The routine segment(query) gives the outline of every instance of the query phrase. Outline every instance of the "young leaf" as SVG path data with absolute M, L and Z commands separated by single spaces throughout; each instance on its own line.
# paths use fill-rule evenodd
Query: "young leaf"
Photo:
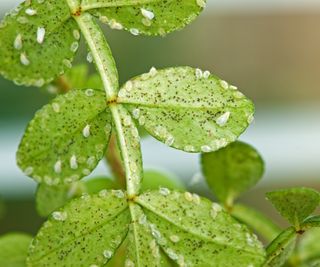
M 68 203 L 63 209 L 53 213 L 51 218 L 45 223 L 34 240 L 29 251 L 29 256 L 27 260 L 28 266 L 94 266 L 92 265 L 102 266 L 108 262 L 127 234 L 128 226 L 130 222 L 130 215 L 125 197 L 125 193 L 119 190 L 111 191 L 104 190 L 95 196 L 85 195 Z
M 158 1 L 146 0 L 139 1 L 135 0 L 114 2 L 102 0 L 85 0 L 81 2 L 84 9 L 96 7 L 97 9 L 93 9 L 91 13 L 99 18 L 104 23 L 108 23 L 111 28 L 120 30 L 124 29 L 131 32 L 134 35 L 144 34 L 145 35 L 163 35 L 182 28 L 193 21 L 199 14 L 202 11 L 206 4 L 206 0 L 186 0 L 182 1 L 176 0 L 172 0 L 166 1 L 162 0 Z M 98 8 L 104 6 L 107 8 Z
M 320 215 L 314 215 L 316 216 L 311 216 L 304 220 L 301 226 L 302 229 L 306 229 L 316 227 L 320 227 Z
M 262 159 L 258 152 L 251 146 L 245 143 L 237 141 L 222 149 L 215 152 L 203 154 L 201 156 L 202 170 L 209 186 L 213 191 L 219 200 L 223 203 L 231 206 L 233 202 L 241 193 L 245 192 L 257 183 L 262 177 L 264 170 L 264 164 Z
M 61 74 L 67 69 L 71 68 L 74 55 L 79 45 L 80 34 L 76 22 L 70 17 L 70 10 L 65 0 L 47 0 L 45 1 L 26 1 L 10 12 L 0 24 L 0 74 L 18 84 L 38 86 L 40 87 L 47 83 L 51 82 L 54 78 Z
M 303 221 L 306 218 L 316 209 L 320 202 L 320 194 L 316 191 L 312 189 L 308 188 L 292 188 L 290 189 L 286 189 L 270 192 L 266 194 L 268 200 L 272 202 L 273 205 L 283 217 L 285 217 L 288 221 L 294 225 L 299 228 L 299 226 Z
M 264 265 L 264 267 L 281 267 L 291 255 L 295 247 L 297 236 L 295 229 L 291 227 L 279 234 L 277 238 L 267 247 L 267 259 Z
M 39 182 L 44 182 L 49 185 L 54 185 L 62 183 L 70 183 L 76 181 L 85 176 L 89 175 L 104 155 L 110 135 L 111 127 L 111 119 L 110 112 L 106 107 L 104 91 L 88 89 L 86 90 L 73 90 L 64 95 L 60 95 L 47 105 L 37 112 L 34 118 L 30 123 L 22 140 L 17 153 L 17 160 L 18 164 L 25 174 L 32 177 Z
M 28 248 L 31 242 L 32 238 L 32 237 L 26 234 L 18 233 L 10 233 L 0 237 L 0 266 L 7 267 L 26 267 L 25 260 L 26 262 Z
M 179 67 L 157 71 L 153 68 L 148 74 L 144 74 L 133 79 L 125 84 L 118 94 L 118 102 L 124 104 L 152 136 L 172 147 L 189 152 L 207 152 L 214 151 L 234 141 L 247 127 L 252 120 L 254 109 L 252 102 L 233 87 L 206 72 L 188 67 Z
M 229 266 L 246 267 L 250 265 L 255 266 L 261 266 L 265 259 L 264 250 L 261 243 L 257 239 L 255 235 L 251 234 L 245 226 L 239 224 L 218 205 L 191 193 L 181 193 L 164 188 L 160 188 L 160 191 L 153 191 L 145 193 L 138 197 L 135 201 L 142 206 L 149 222 L 151 231 L 158 244 L 172 260 L 181 265 L 185 264 L 188 266 Z

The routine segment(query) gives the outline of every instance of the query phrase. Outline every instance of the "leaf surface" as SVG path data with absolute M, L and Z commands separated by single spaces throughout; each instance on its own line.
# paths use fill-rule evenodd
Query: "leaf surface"
M 145 35 L 164 35 L 173 31 L 181 29 L 193 21 L 200 13 L 206 4 L 206 0 L 186 0 L 182 1 L 176 0 L 170 0 L 166 1 L 162 0 L 154 1 L 150 1 L 142 0 L 138 1 L 134 0 L 132 1 L 124 0 L 120 1 L 84 0 L 82 3 L 83 8 L 86 9 L 96 7 L 90 12 L 99 18 L 103 23 L 108 23 L 111 28 L 116 29 L 124 29 L 131 32 L 134 35 L 144 34 Z M 104 8 L 98 8 L 98 7 L 108 6 Z
M 253 117 L 254 108 L 252 102 L 241 93 L 225 82 L 207 73 L 200 76 L 198 70 L 188 67 L 177 67 L 157 71 L 153 68 L 148 74 L 144 74 L 133 79 L 125 84 L 119 92 L 118 98 L 118 102 L 125 104 L 132 114 L 147 131 L 154 137 L 172 147 L 189 152 L 207 152 L 214 151 L 231 143 L 247 128 Z
M 42 227 L 35 238 L 29 251 L 29 256 L 27 260 L 28 266 L 72 266 L 75 264 L 78 266 L 90 266 L 94 265 L 101 266 L 108 262 L 116 250 L 121 244 L 127 233 L 130 216 L 124 192 L 117 190 L 111 191 L 104 190 L 95 196 L 85 195 L 78 199 L 72 200 L 62 209 L 53 213 L 51 217 Z
M 297 227 L 302 223 L 305 218 L 306 218 L 316 209 L 320 202 L 320 194 L 315 190 L 308 188 L 291 188 L 289 189 L 284 189 L 267 193 L 266 195 L 268 200 L 272 203 L 279 213 L 291 223 Z
M 111 118 L 110 111 L 106 109 L 105 96 L 103 91 L 90 89 L 84 90 L 73 90 L 66 94 L 58 96 L 50 103 L 37 112 L 34 118 L 29 124 L 19 147 L 17 154 L 17 161 L 20 168 L 24 170 L 25 174 L 32 177 L 39 182 L 44 182 L 49 185 L 55 185 L 63 183 L 71 183 L 76 181 L 85 176 L 89 175 L 104 155 L 110 135 L 111 127 Z
M 224 148 L 214 152 L 201 155 L 202 170 L 209 186 L 221 202 L 232 206 L 233 201 L 240 195 L 248 190 L 260 180 L 264 171 L 264 164 L 262 159 L 258 152 L 254 148 L 247 144 L 242 142 L 237 141 Z
M 10 233 L 0 237 L 0 266 L 11 267 L 26 267 L 25 260 L 26 262 L 28 248 L 31 242 L 32 238 L 32 237 L 26 234 L 18 233 Z
M 126 265 L 135 264 L 131 266 L 146 266 L 150 267 L 157 266 L 164 266 L 164 259 L 160 252 L 160 249 L 156 241 L 153 237 L 150 229 L 148 224 L 147 217 L 139 206 L 133 203 L 130 207 L 132 218 L 133 219 L 129 229 L 128 238 L 127 257 L 126 261 Z
M 78 48 L 79 44 L 80 34 L 75 21 L 71 18 L 69 8 L 65 0 L 47 0 L 45 1 L 26 1 L 10 12 L 0 24 L 0 74 L 20 85 L 21 84 L 29 86 L 41 86 L 52 81 L 56 77 L 62 74 L 71 67 L 74 55 Z
M 142 206 L 149 222 L 149 226 L 153 235 L 157 242 L 169 257 L 177 263 L 181 265 L 185 264 L 188 266 L 246 266 L 261 266 L 265 259 L 262 245 L 253 234 L 249 232 L 245 226 L 239 224 L 218 205 L 200 197 L 187 192 L 181 193 L 162 188 L 158 191 L 153 191 L 142 194 L 136 201 Z
M 275 240 L 267 247 L 267 259 L 265 264 L 264 267 L 281 267 L 289 258 L 294 250 L 296 242 L 297 236 L 295 229 L 291 227 L 279 234 Z

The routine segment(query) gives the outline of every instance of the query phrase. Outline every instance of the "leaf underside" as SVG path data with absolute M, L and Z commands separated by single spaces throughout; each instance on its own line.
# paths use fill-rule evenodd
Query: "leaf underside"
M 141 34 L 148 35 L 163 35 L 182 28 L 193 21 L 200 13 L 205 5 L 205 1 L 187 0 L 182 1 L 176 0 L 171 0 L 167 1 L 161 0 L 156 1 L 120 1 L 120 4 L 111 1 L 110 6 L 115 3 L 116 7 L 110 7 L 94 9 L 90 12 L 97 17 L 103 22 L 109 24 L 111 28 L 118 29 L 124 29 L 129 31 L 135 35 Z M 84 4 L 91 2 L 107 2 L 105 1 L 92 1 L 86 0 Z M 199 6 L 198 2 L 201 2 Z
M 25 267 L 25 262 L 27 255 L 29 245 L 32 239 L 32 237 L 26 234 L 18 233 L 10 233 L 0 237 L 0 266 L 11 267 Z
M 25 174 L 33 178 L 38 182 L 44 182 L 49 185 L 55 185 L 63 183 L 71 183 L 76 181 L 85 176 L 89 175 L 104 155 L 106 150 L 111 130 L 111 117 L 110 112 L 106 107 L 104 92 L 100 90 L 86 89 L 88 90 L 73 90 L 66 94 L 58 96 L 50 103 L 37 112 L 34 118 L 29 124 L 19 147 L 17 154 L 17 161 L 20 168 L 24 170 Z
M 188 193 L 181 193 L 177 192 L 165 193 L 160 191 L 147 192 L 138 197 L 137 201 L 143 208 L 149 222 L 149 226 L 153 235 L 157 242 L 169 257 L 177 263 L 182 265 L 193 266 L 248 266 L 250 263 L 253 266 L 260 266 L 264 260 L 264 251 L 262 246 L 255 236 L 248 231 L 247 228 L 237 223 L 232 217 L 222 210 L 220 206 L 207 200 Z
M 289 188 L 291 189 L 286 189 L 270 192 L 266 194 L 267 198 L 284 218 L 294 225 L 300 224 L 306 218 L 316 209 L 319 204 L 320 200 L 320 196 L 319 192 L 309 188 Z
M 147 192 L 133 199 L 128 205 L 125 193 L 119 190 L 103 191 L 94 196 L 85 195 L 78 199 L 73 200 L 62 209 L 53 213 L 50 219 L 44 225 L 34 240 L 29 253 L 28 264 L 32 266 L 47 266 L 75 264 L 79 266 L 102 265 L 108 261 L 126 237 L 127 255 L 126 266 L 171 266 L 169 258 L 182 266 L 228 266 L 232 263 L 239 267 L 256 266 L 261 266 L 265 259 L 263 247 L 253 234 L 249 232 L 245 226 L 239 224 L 217 204 L 188 193 L 171 192 L 162 188 L 160 191 Z
M 254 148 L 247 144 L 242 142 L 236 141 L 228 146 L 215 152 L 202 154 L 201 159 L 202 165 L 202 169 L 208 184 L 220 201 L 223 203 L 233 202 L 233 200 L 256 184 L 262 177 L 264 170 L 264 164 L 262 159 L 258 152 Z
M 70 16 L 70 10 L 65 0 L 47 0 L 40 3 L 37 1 L 30 1 L 21 4 L 9 13 L 0 24 L 0 74 L 20 85 L 32 86 L 41 86 L 52 81 L 56 77 L 64 73 L 67 69 L 71 67 L 74 55 L 79 45 L 80 34 L 75 21 Z M 41 30 L 38 42 L 38 28 L 43 28 L 45 31 L 43 41 L 41 41 Z
M 177 67 L 157 71 L 153 70 L 150 73 L 139 76 L 126 83 L 119 92 L 118 98 L 118 102 L 124 104 L 143 127 L 154 137 L 172 147 L 189 152 L 207 152 L 214 151 L 231 143 L 247 128 L 253 117 L 254 107 L 251 101 L 246 98 L 243 94 L 231 87 L 225 82 L 220 80 L 212 75 L 208 75 L 208 77 L 198 77 L 195 69 L 188 67 Z
M 29 266 L 74 266 L 75 263 L 78 266 L 104 265 L 112 256 L 116 250 L 121 244 L 127 233 L 128 225 L 130 221 L 130 216 L 126 200 L 123 194 L 117 196 L 118 190 L 113 193 L 105 191 L 108 193 L 95 196 L 85 195 L 79 199 L 73 200 L 66 205 L 63 210 L 53 213 L 51 217 L 43 226 L 34 240 L 29 252 L 29 256 L 27 262 Z

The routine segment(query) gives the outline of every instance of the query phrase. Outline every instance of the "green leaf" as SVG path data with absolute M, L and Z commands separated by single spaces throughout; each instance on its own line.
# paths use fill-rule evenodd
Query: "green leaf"
M 215 152 L 203 154 L 201 156 L 202 170 L 209 186 L 220 201 L 228 206 L 232 206 L 233 201 L 240 195 L 255 185 L 262 177 L 264 170 L 264 163 L 258 152 L 251 146 L 245 143 L 237 141 L 222 149 Z
M 319 244 L 320 236 L 320 228 L 309 229 L 303 236 L 300 241 L 298 245 L 297 251 L 299 259 L 301 262 L 305 262 L 307 267 L 308 266 L 316 266 L 318 265 L 313 265 L 310 263 L 318 261 L 320 262 L 320 252 L 319 254 L 320 248 L 320 242 Z M 310 265 L 307 264 L 309 263 Z
M 153 1 L 138 1 L 134 0 L 128 1 L 116 1 L 118 2 L 95 0 L 96 1 L 86 0 L 82 3 L 83 8 L 86 9 L 96 7 L 97 9 L 92 10 L 91 13 L 99 18 L 104 23 L 108 23 L 111 28 L 120 30 L 124 29 L 131 32 L 134 35 L 144 34 L 145 35 L 164 35 L 173 31 L 181 29 L 193 21 L 200 13 L 206 4 L 205 0 L 186 0 L 182 1 L 176 0 L 163 1 L 165 0 Z M 98 7 L 108 6 L 105 8 L 98 8 Z
M 105 97 L 104 92 L 99 90 L 88 89 L 86 90 L 73 90 L 66 94 L 57 97 L 50 103 L 37 112 L 34 118 L 30 123 L 21 142 L 17 155 L 17 161 L 20 168 L 24 170 L 25 174 L 32 177 L 38 182 L 44 182 L 49 185 L 56 185 L 62 183 L 71 183 L 76 181 L 85 176 L 89 175 L 96 166 L 100 160 L 104 156 L 111 130 L 111 117 L 109 109 L 106 109 Z
M 268 200 L 272 202 L 273 206 L 277 209 L 280 214 L 287 219 L 287 220 L 298 228 L 301 223 L 305 219 L 316 209 L 320 202 L 320 194 L 316 191 L 312 189 L 308 188 L 293 188 L 289 189 L 286 189 L 270 192 L 266 194 Z
M 71 184 L 66 184 L 51 186 L 47 185 L 43 183 L 38 186 L 36 194 L 36 200 L 37 210 L 40 216 L 46 217 L 54 211 L 64 206 L 70 199 L 74 198 L 79 197 L 84 193 L 93 194 L 97 193 L 104 189 L 115 189 L 120 188 L 109 178 L 96 178 L 86 181 L 81 181 L 75 182 Z
M 0 266 L 7 267 L 24 267 L 26 266 L 25 261 L 27 257 L 27 253 L 29 245 L 32 239 L 32 237 L 26 234 L 18 233 L 10 233 L 0 237 Z
M 231 212 L 232 215 L 265 238 L 266 240 L 270 242 L 276 238 L 279 234 L 281 232 L 281 228 L 272 221 L 262 213 L 247 206 L 239 204 L 237 204 L 232 207 Z
M 297 236 L 295 229 L 291 227 L 279 234 L 277 238 L 267 247 L 267 259 L 264 266 L 273 267 L 281 267 L 291 255 L 295 247 Z
M 247 128 L 253 117 L 254 108 L 252 102 L 233 87 L 206 72 L 188 67 L 179 67 L 160 70 L 151 69 L 149 73 L 137 77 L 126 83 L 119 92 L 118 98 L 118 102 L 124 104 L 152 136 L 172 147 L 189 152 L 207 152 L 214 151 L 231 143 Z
M 65 0 L 47 0 L 45 1 L 26 1 L 10 12 L 0 24 L 0 74 L 20 85 L 21 84 L 29 86 L 33 85 L 41 87 L 45 84 L 50 82 L 56 77 L 71 67 L 74 55 L 79 45 L 80 34 L 76 22 L 70 17 L 70 10 Z
M 147 218 L 153 236 L 159 245 L 172 260 L 181 265 L 185 264 L 188 266 L 235 266 L 239 267 L 252 265 L 253 266 L 261 266 L 265 259 L 264 250 L 261 243 L 257 240 L 256 236 L 249 232 L 245 226 L 240 224 L 227 213 L 217 204 L 188 192 L 182 193 L 163 188 L 158 191 L 153 191 L 145 193 L 138 197 L 135 201 L 142 206 Z
M 124 192 L 117 190 L 111 191 L 104 190 L 95 196 L 85 195 L 68 203 L 63 209 L 53 213 L 51 218 L 45 223 L 36 236 L 30 249 L 27 261 L 28 266 L 90 266 L 94 265 L 101 266 L 108 262 L 116 250 L 121 244 L 127 233 L 130 216 L 126 198 Z
M 138 205 L 133 204 L 130 207 L 132 218 L 132 223 L 129 230 L 128 237 L 127 257 L 126 261 L 125 266 L 146 266 L 150 267 L 155 266 L 164 266 L 165 259 L 161 253 L 159 246 L 156 241 L 153 237 L 146 216 Z
M 181 190 L 185 190 L 185 187 L 180 180 L 167 174 L 158 171 L 152 170 L 145 170 L 143 174 L 143 179 L 141 189 L 143 191 L 152 190 L 156 190 L 160 188 L 158 187 L 165 187 L 171 189 Z

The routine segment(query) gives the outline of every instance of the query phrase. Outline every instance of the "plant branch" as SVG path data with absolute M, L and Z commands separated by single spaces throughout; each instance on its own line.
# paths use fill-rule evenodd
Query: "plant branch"
M 96 67 L 102 79 L 106 95 L 106 101 L 112 114 L 120 151 L 122 157 L 124 169 L 125 169 L 127 193 L 129 198 L 133 197 L 139 193 L 142 175 L 142 162 L 141 155 L 139 134 L 135 124 L 130 114 L 121 104 L 117 103 L 117 97 L 119 86 L 118 79 L 118 75 L 114 60 L 109 46 L 102 31 L 92 16 L 88 13 L 83 13 L 79 16 L 74 17 L 82 33 L 93 56 Z

